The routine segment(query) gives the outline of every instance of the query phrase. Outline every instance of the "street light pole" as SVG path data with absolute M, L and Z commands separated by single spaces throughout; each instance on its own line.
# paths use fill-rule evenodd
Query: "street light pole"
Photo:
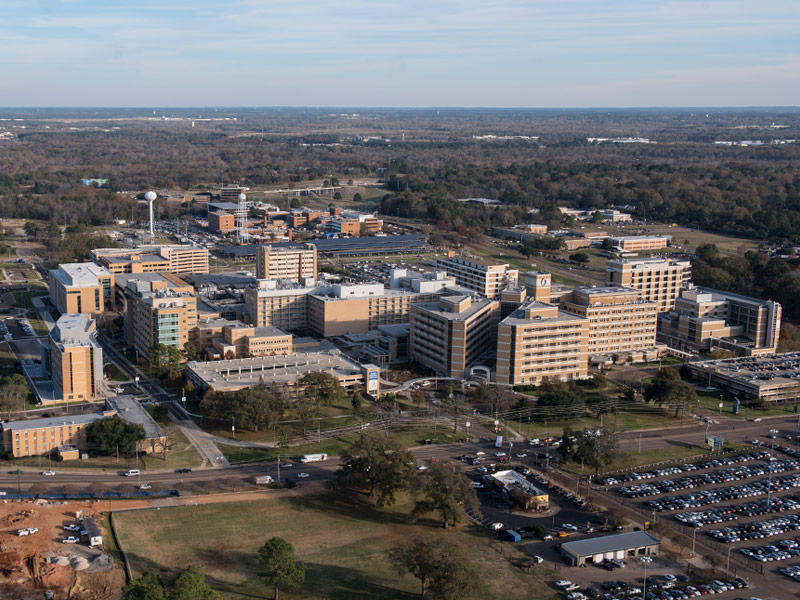
M 644 566 L 644 576 L 643 585 L 642 600 L 645 600 L 647 583 L 647 565 L 652 562 L 652 558 L 648 556 L 641 556 L 640 559 Z

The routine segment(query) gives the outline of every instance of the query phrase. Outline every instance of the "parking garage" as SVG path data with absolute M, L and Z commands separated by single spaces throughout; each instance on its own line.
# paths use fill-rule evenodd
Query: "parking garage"
M 643 531 L 634 531 L 625 533 L 591 538 L 564 543 L 561 547 L 562 554 L 572 566 L 579 566 L 587 564 L 596 564 L 604 561 L 629 559 L 647 555 L 659 555 L 660 541 L 653 536 Z

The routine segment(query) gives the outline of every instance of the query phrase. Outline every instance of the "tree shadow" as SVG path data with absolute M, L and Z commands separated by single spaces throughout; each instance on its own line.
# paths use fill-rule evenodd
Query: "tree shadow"
M 383 599 L 410 600 L 420 598 L 417 594 L 389 587 L 379 578 L 359 569 L 320 564 L 306 562 L 306 579 L 303 587 L 307 589 L 313 589 L 316 595 L 333 600 L 373 600 L 377 598 Z
M 328 492 L 320 495 L 296 496 L 285 499 L 293 509 L 299 511 L 312 510 L 330 514 L 339 517 L 343 516 L 358 520 L 384 524 L 409 524 L 411 520 L 409 515 L 377 507 L 364 497 L 357 493 Z

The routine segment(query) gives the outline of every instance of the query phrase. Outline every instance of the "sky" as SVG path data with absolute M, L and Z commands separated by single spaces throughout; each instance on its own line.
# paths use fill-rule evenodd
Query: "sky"
M 800 0 L 160 0 L 2 0 L 0 15 L 0 106 L 177 107 L 181 106 L 470 107 L 791 106 L 800 105 Z

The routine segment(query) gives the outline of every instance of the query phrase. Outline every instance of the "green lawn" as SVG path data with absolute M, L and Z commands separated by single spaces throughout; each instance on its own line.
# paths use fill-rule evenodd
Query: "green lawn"
M 29 291 L 14 291 L 13 295 L 15 299 L 15 306 L 18 308 L 33 308 L 32 299 L 34 297 L 47 295 L 47 290 L 44 284 L 36 283 L 27 284 Z
M 38 336 L 44 336 L 49 335 L 50 329 L 47 325 L 41 318 L 37 311 L 29 311 L 26 317 L 34 330 Z
M 701 407 L 705 408 L 719 414 L 719 410 L 720 395 L 723 399 L 722 416 L 730 417 L 744 420 L 747 419 L 770 416 L 786 416 L 795 414 L 795 404 L 791 403 L 766 405 L 768 406 L 764 410 L 752 407 L 748 407 L 746 401 L 742 402 L 740 406 L 739 414 L 733 414 L 734 399 L 732 395 L 727 392 L 721 390 L 716 392 L 698 391 L 697 393 Z
M 15 355 L 11 350 L 7 342 L 2 342 L 0 345 L 0 375 L 5 376 L 9 376 L 15 373 L 14 365 L 18 362 Z
M 288 600 L 311 599 L 343 600 L 410 599 L 418 597 L 419 583 L 411 576 L 399 576 L 386 558 L 386 551 L 397 543 L 416 537 L 444 536 L 463 545 L 479 567 L 484 586 L 470 594 L 469 599 L 504 600 L 511 597 L 551 600 L 557 597 L 536 574 L 528 574 L 514 566 L 524 559 L 519 547 L 498 540 L 484 529 L 468 525 L 444 531 L 427 520 L 413 526 L 408 519 L 410 502 L 404 497 L 393 507 L 381 510 L 375 508 L 358 495 L 323 494 L 316 496 L 281 497 L 281 490 L 270 497 L 256 501 L 181 507 L 182 508 L 115 513 L 115 524 L 135 576 L 150 570 L 169 580 L 177 571 L 196 564 L 213 588 L 227 599 L 272 598 L 272 591 L 260 580 L 256 549 L 273 536 L 281 537 L 295 546 L 297 558 L 306 564 L 306 582 L 296 591 L 281 591 L 281 597 Z
M 111 381 L 118 382 L 123 382 L 128 381 L 129 377 L 118 369 L 113 363 L 106 363 L 104 366 L 104 371 L 105 377 Z

